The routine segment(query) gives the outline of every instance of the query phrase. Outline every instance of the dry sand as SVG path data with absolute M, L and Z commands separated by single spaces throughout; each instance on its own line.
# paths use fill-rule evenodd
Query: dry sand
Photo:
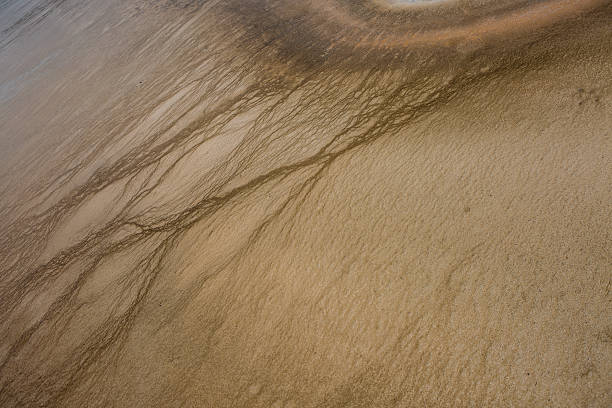
M 398 7 L 369 0 L 229 0 L 225 1 L 151 0 L 0 0 L 0 407 L 611 407 L 612 399 L 612 2 L 545 0 L 454 1 Z

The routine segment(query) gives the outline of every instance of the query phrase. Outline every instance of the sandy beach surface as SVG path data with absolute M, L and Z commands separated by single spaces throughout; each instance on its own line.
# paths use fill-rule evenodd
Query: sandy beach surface
M 0 407 L 432 407 L 612 407 L 612 2 L 602 0 L 469 0 L 421 2 L 358 0 L 103 0 L 0 0 Z

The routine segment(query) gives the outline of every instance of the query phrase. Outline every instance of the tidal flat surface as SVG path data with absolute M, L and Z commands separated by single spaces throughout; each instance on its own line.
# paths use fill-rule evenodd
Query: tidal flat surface
M 291 0 L 0 0 L 0 407 L 611 407 L 612 399 L 612 2 L 600 0 L 475 0 L 427 2 L 399 7 L 393 1 Z

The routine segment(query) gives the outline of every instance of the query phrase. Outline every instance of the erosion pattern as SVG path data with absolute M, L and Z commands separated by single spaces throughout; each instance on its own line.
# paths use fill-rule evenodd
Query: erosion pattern
M 0 406 L 5 407 L 531 407 L 608 407 L 612 405 L 612 185 L 612 8 L 609 1 L 457 1 L 435 2 L 315 0 L 152 1 L 0 0 Z

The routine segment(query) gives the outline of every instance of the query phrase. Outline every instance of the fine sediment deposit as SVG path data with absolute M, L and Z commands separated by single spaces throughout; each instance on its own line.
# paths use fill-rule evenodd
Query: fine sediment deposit
M 610 407 L 612 400 L 612 5 L 608 0 L 459 0 L 455 1 L 293 0 L 0 0 L 0 407 Z

